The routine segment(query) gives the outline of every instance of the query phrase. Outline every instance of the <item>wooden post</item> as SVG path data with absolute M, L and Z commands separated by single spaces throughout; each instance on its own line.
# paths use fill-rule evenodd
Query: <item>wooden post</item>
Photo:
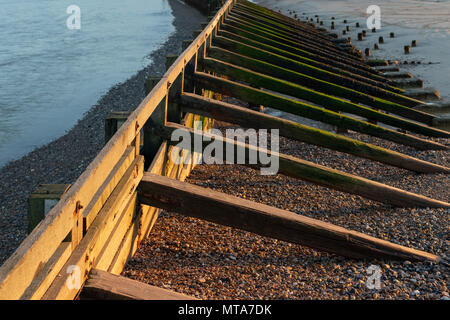
M 105 144 L 108 142 L 117 131 L 124 122 L 125 122 L 132 111 L 113 111 L 106 117 L 105 122 Z
M 183 88 L 182 89 L 183 77 L 183 73 L 181 73 L 171 85 L 168 89 L 169 90 L 168 94 L 167 113 L 166 117 L 168 121 L 177 123 L 181 123 L 182 115 L 180 109 L 178 105 L 178 101 L 181 95 Z M 167 71 L 174 62 L 175 62 L 178 57 L 177 55 L 168 55 L 166 58 L 166 69 Z
M 147 121 L 144 125 L 143 135 L 144 135 L 143 143 L 142 154 L 145 158 L 145 170 L 149 167 L 154 157 L 158 151 L 163 141 L 162 138 L 152 133 L 152 127 L 163 125 L 166 121 L 166 100 L 168 99 L 163 99 Z M 149 77 L 146 81 L 145 85 L 146 95 L 148 95 L 161 79 L 161 77 Z
M 71 184 L 43 184 L 38 186 L 36 190 L 29 196 L 28 201 L 28 233 L 30 233 L 45 216 L 57 203 L 62 196 L 69 188 Z

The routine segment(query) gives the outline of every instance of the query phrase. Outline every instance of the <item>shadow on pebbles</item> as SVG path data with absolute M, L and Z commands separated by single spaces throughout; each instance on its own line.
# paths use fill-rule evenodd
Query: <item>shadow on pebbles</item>
M 309 248 L 255 235 L 251 233 L 168 212 L 162 212 L 150 235 L 124 270 L 123 275 L 127 277 L 203 299 L 439 299 L 448 300 L 448 267 L 442 264 L 429 263 L 382 261 L 378 260 L 364 261 L 353 260 L 317 251 Z M 442 256 L 446 256 L 449 242 L 448 209 L 410 209 L 396 208 L 280 175 L 262 177 L 258 171 L 239 165 L 198 165 L 188 178 L 187 182 L 257 202 L 266 204 L 331 223 L 399 244 L 430 252 Z M 284 153 L 413 192 L 444 201 L 449 201 L 449 177 L 443 174 L 421 175 L 337 152 L 280 137 L 280 152 Z M 371 137 L 351 132 L 347 136 L 382 146 L 448 167 L 449 163 L 446 151 L 420 152 Z M 367 285 L 373 272 L 367 269 L 372 265 L 379 267 L 380 288 L 371 288 Z

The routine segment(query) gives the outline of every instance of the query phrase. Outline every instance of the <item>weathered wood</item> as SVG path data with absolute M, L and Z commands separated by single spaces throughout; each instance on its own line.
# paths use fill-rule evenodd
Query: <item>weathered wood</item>
M 125 122 L 83 173 L 41 223 L 22 243 L 16 251 L 0 268 L 0 299 L 18 299 L 31 283 L 36 273 L 42 268 L 42 264 L 49 259 L 73 227 L 73 216 L 76 208 L 84 207 L 91 201 L 92 197 L 105 180 L 127 147 L 132 145 L 144 124 L 159 104 L 166 96 L 168 83 L 173 83 L 185 67 L 185 63 L 191 59 L 197 52 L 199 45 L 212 33 L 224 14 L 235 1 L 227 0 L 210 23 L 185 51 L 165 74 L 163 78 L 128 118 Z M 83 208 L 78 211 L 83 215 Z
M 130 114 L 131 114 L 131 111 L 112 111 L 105 119 L 105 143 L 107 143 L 117 131 L 125 122 Z
M 311 127 L 292 121 L 279 118 L 227 103 L 202 97 L 194 94 L 185 93 L 182 95 L 181 104 L 182 110 L 215 118 L 215 119 L 228 122 L 246 127 L 258 129 L 278 129 L 281 136 L 343 152 L 387 164 L 409 170 L 421 173 L 450 173 L 450 168 L 445 167 L 415 158 L 393 151 L 323 130 Z
M 264 7 L 247 2 L 248 3 L 239 2 L 231 9 L 244 11 L 256 16 L 260 19 L 267 23 L 272 25 L 277 28 L 286 30 L 295 34 L 302 35 L 305 33 L 308 33 L 315 36 L 320 41 L 333 40 L 333 35 L 326 31 L 320 31 L 316 28 L 314 24 L 307 23 L 295 20 L 288 17 L 279 13 L 273 11 Z
M 127 278 L 119 276 L 97 269 L 93 269 L 90 273 L 82 292 L 81 298 L 100 300 L 196 300 L 195 298 L 182 294 L 150 285 Z
M 326 45 L 332 44 L 333 46 L 336 42 L 333 42 L 331 37 L 326 35 L 325 33 L 317 32 L 319 30 L 315 29 L 305 28 L 293 30 L 291 26 L 287 26 L 279 23 L 279 21 L 275 21 L 261 14 L 241 5 L 237 4 L 232 9 L 230 13 L 226 17 L 234 16 L 238 16 L 244 18 L 241 20 L 249 20 L 253 23 L 257 23 L 259 26 L 263 26 L 268 29 L 277 31 L 277 33 L 281 33 L 295 38 L 312 40 L 316 39 L 316 43 L 320 43 Z
M 181 72 L 178 77 L 174 81 L 174 82 L 170 84 L 168 96 L 166 115 L 166 120 L 168 121 L 180 123 L 182 118 L 182 115 L 178 105 L 178 99 L 181 94 L 184 75 L 184 72 Z M 169 70 L 170 66 L 175 62 L 178 56 L 176 55 L 168 55 L 166 58 L 166 70 Z
M 401 79 L 412 78 L 413 76 L 410 72 L 398 71 L 391 71 L 387 72 L 383 72 L 382 75 L 387 78 L 390 79 Z
M 20 299 L 23 300 L 38 300 L 44 295 L 46 291 L 53 281 L 54 279 L 70 256 L 72 249 L 72 244 L 69 242 L 62 242 L 58 248 L 39 273 L 33 280 Z
M 346 57 L 354 60 L 359 59 L 347 51 L 341 49 L 341 44 L 337 44 L 337 45 L 333 42 L 328 40 L 322 41 L 320 39 L 314 38 L 314 36 L 308 33 L 302 33 L 301 36 L 293 34 L 279 28 L 274 27 L 264 23 L 260 20 L 251 15 L 243 13 L 235 9 L 227 17 L 228 24 L 229 23 L 236 21 L 236 22 L 260 29 L 261 30 L 273 34 L 282 41 L 286 43 L 296 43 L 305 44 L 314 48 L 322 50 L 326 50 L 330 52 L 337 53 L 341 54 Z
M 367 69 L 367 66 L 363 64 L 363 61 L 348 50 L 347 43 L 343 44 L 334 42 L 329 39 L 323 40 L 308 32 L 301 32 L 301 34 L 296 34 L 290 33 L 283 29 L 269 24 L 258 17 L 238 9 L 234 7 L 230 15 L 226 16 L 226 22 L 230 24 L 255 33 L 261 36 L 266 36 L 273 37 L 278 42 L 300 48 L 319 55 L 333 57 L 331 56 L 337 55 L 339 60 L 345 62 L 361 67 L 363 69 Z
M 427 88 L 421 89 L 423 88 L 419 88 L 415 89 L 406 89 L 404 95 L 416 99 L 418 99 L 426 101 L 435 101 L 440 99 L 440 95 L 439 91 L 433 88 Z
M 127 205 L 123 215 L 118 219 L 116 224 L 114 228 L 111 232 L 102 249 L 95 260 L 94 264 L 94 268 L 107 271 L 112 262 L 118 249 L 119 248 L 126 233 L 128 229 L 132 224 L 138 210 L 136 200 L 136 196 L 134 195 Z
M 402 246 L 339 227 L 328 223 L 269 206 L 224 194 L 219 192 L 152 174 L 146 173 L 141 182 L 138 189 L 138 195 L 141 202 L 185 215 L 240 229 L 261 235 L 310 247 L 319 250 L 357 259 L 364 258 L 379 258 L 397 260 L 439 261 L 439 256 Z
M 162 142 L 161 138 L 157 136 L 151 134 L 151 127 L 157 125 L 163 125 L 166 121 L 167 111 L 166 113 L 167 107 L 168 99 L 164 99 L 164 100 L 160 102 L 158 106 L 144 125 L 143 131 L 144 139 L 144 144 L 142 150 L 142 154 L 145 158 L 145 169 L 149 166 L 151 161 L 157 152 Z M 151 77 L 146 80 L 145 89 L 146 87 L 146 94 L 149 94 L 152 90 L 162 78 L 160 77 Z
M 213 71 L 228 76 L 232 79 L 238 81 L 242 81 L 256 87 L 264 88 L 314 103 L 327 109 L 332 111 L 349 113 L 361 116 L 371 120 L 376 120 L 389 125 L 425 135 L 435 137 L 450 137 L 449 133 L 435 128 L 429 127 L 391 115 L 363 106 L 326 94 L 283 80 L 276 78 L 225 62 L 210 58 L 206 58 L 202 62 L 206 70 Z M 418 112 L 410 109 L 409 115 Z M 395 111 L 398 109 L 394 107 L 389 111 Z M 407 109 L 402 112 L 406 113 Z
M 69 188 L 71 184 L 42 184 L 29 196 L 28 201 L 28 234 L 44 219 L 46 214 L 55 206 L 62 196 Z
M 242 42 L 230 39 L 225 32 L 221 31 L 218 36 L 214 38 L 214 44 L 226 49 L 249 57 L 285 68 L 329 82 L 338 83 L 343 86 L 375 96 L 383 99 L 401 104 L 408 107 L 413 107 L 424 103 L 424 102 L 413 98 L 402 95 L 406 90 L 395 88 L 374 82 L 369 79 L 355 76 L 337 68 L 331 67 L 324 65 L 317 65 L 306 60 L 289 58 Z
M 79 267 L 77 274 L 81 277 L 80 282 L 83 283 L 99 255 L 109 236 L 119 220 L 125 213 L 130 201 L 132 201 L 135 190 L 144 173 L 144 157 L 138 156 L 127 171 L 101 210 L 83 238 L 80 243 L 75 249 L 63 268 L 42 298 L 46 300 L 63 299 L 74 299 L 79 292 L 79 288 L 73 288 L 66 285 L 67 281 L 72 277 L 65 272 L 69 267 L 74 266 Z
M 317 66 L 323 64 L 329 65 L 348 71 L 352 73 L 361 75 L 365 77 L 380 81 L 383 78 L 373 76 L 372 74 L 359 69 L 355 66 L 351 64 L 342 63 L 339 59 L 333 59 L 330 57 L 325 57 L 317 55 L 295 47 L 289 46 L 273 40 L 271 38 L 260 36 L 254 33 L 230 25 L 225 23 L 220 26 L 220 31 L 224 30 L 232 34 L 232 38 L 237 40 L 265 50 L 267 50 L 292 59 L 308 59 L 308 62 Z
M 333 50 L 333 46 L 320 47 L 317 43 L 310 43 L 306 40 L 299 40 L 295 41 L 284 37 L 274 30 L 269 30 L 265 28 L 249 22 L 248 20 L 244 21 L 235 16 L 228 16 L 226 19 L 226 24 L 255 34 L 263 37 L 272 39 L 278 43 L 290 48 L 290 47 L 299 49 L 314 55 L 316 55 L 327 58 L 336 59 L 337 61 L 351 65 L 358 66 L 361 64 L 361 60 L 355 58 L 355 56 L 347 54 L 345 51 L 339 50 L 339 52 Z
M 245 101 L 266 106 L 332 125 L 343 128 L 367 134 L 398 143 L 425 150 L 434 149 L 446 150 L 448 148 L 444 145 L 385 128 L 349 117 L 332 111 L 327 110 L 292 99 L 235 82 L 228 80 L 212 76 L 205 73 L 197 72 L 194 77 L 194 80 L 199 82 L 200 85 L 222 93 L 226 95 L 233 96 Z
M 194 150 L 194 141 L 202 141 L 205 148 L 213 139 L 224 146 L 222 150 L 236 150 L 233 155 L 241 154 L 245 154 L 245 165 L 253 167 L 262 167 L 261 163 L 251 164 L 249 160 L 249 154 L 267 155 L 273 160 L 278 162 L 278 173 L 295 178 L 300 179 L 329 188 L 348 193 L 358 195 L 379 202 L 401 207 L 431 207 L 450 208 L 450 204 L 442 201 L 432 199 L 360 177 L 297 158 L 228 139 L 215 135 L 207 133 L 202 134 L 201 132 L 173 123 L 167 123 L 165 127 L 158 130 L 159 134 L 169 140 L 175 130 L 184 130 L 186 134 L 190 135 L 191 145 L 189 150 Z
M 86 232 L 89 228 L 99 212 L 106 202 L 113 191 L 116 187 L 131 164 L 135 158 L 134 152 L 134 148 L 130 146 L 126 149 L 124 154 L 119 160 L 116 165 L 111 171 L 107 178 L 94 195 L 92 199 L 85 209 L 83 213 L 84 219 L 84 232 Z
M 430 125 L 436 116 L 432 114 L 417 111 L 411 108 L 364 93 L 332 82 L 323 80 L 285 68 L 259 60 L 235 53 L 231 51 L 216 47 L 211 47 L 208 52 L 208 56 L 239 66 L 244 66 L 248 69 L 308 87 L 316 90 L 320 92 L 348 99 L 353 102 L 358 102 L 370 106 L 382 109 L 392 113 L 397 114 L 410 119 Z
M 390 83 L 394 86 L 398 88 L 406 89 L 411 88 L 423 88 L 424 86 L 424 82 L 422 79 L 418 78 L 413 78 L 411 79 L 396 79 L 391 81 Z

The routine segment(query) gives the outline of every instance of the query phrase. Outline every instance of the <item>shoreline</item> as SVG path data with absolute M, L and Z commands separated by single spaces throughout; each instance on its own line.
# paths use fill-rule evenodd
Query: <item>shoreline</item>
M 34 191 L 39 184 L 74 183 L 89 164 L 97 155 L 104 145 L 104 119 L 112 111 L 134 110 L 145 97 L 144 83 L 147 76 L 161 75 L 165 74 L 165 59 L 168 54 L 180 53 L 183 40 L 192 39 L 192 32 L 197 29 L 207 19 L 199 11 L 177 0 L 168 0 L 174 17 L 172 24 L 176 29 L 160 47 L 149 53 L 152 63 L 125 81 L 112 86 L 105 95 L 101 96 L 96 104 L 92 106 L 76 124 L 62 136 L 45 145 L 35 149 L 21 158 L 9 162 L 0 168 L 0 192 L 1 196 L 0 201 L 0 266 L 13 253 L 27 235 L 27 200 L 30 193 Z
M 304 21 L 305 17 L 314 18 L 314 23 L 319 27 L 314 16 L 318 15 L 323 22 L 328 31 L 337 33 L 340 38 L 351 37 L 353 45 L 364 53 L 366 47 L 371 49 L 371 59 L 398 60 L 400 71 L 411 72 L 415 78 L 421 78 L 424 82 L 424 88 L 431 87 L 439 91 L 443 100 L 450 102 L 450 78 L 446 75 L 450 74 L 450 62 L 447 57 L 450 52 L 450 25 L 437 6 L 443 6 L 441 10 L 450 9 L 450 2 L 416 2 L 408 0 L 404 0 L 397 2 L 382 0 L 377 4 L 381 10 L 381 29 L 374 33 L 367 29 L 366 22 L 369 15 L 365 12 L 368 6 L 374 4 L 369 1 L 343 0 L 332 1 L 328 0 L 308 1 L 280 0 L 276 2 L 265 0 L 258 0 L 254 2 L 276 11 L 280 10 L 284 15 L 294 18 L 294 14 L 289 12 L 295 11 L 301 21 Z M 411 47 L 411 54 L 404 54 L 404 45 L 411 45 L 412 40 L 417 40 L 417 47 Z M 357 41 L 357 33 L 365 29 L 368 35 L 361 41 Z M 382 35 L 385 43 L 379 45 L 379 49 L 374 51 L 374 45 Z M 350 31 L 344 36 L 342 32 L 348 24 Z M 336 26 L 334 31 L 330 27 L 333 20 Z M 390 32 L 394 32 L 396 38 L 390 38 Z M 356 22 L 360 23 L 360 28 L 355 27 Z M 427 15 L 421 15 L 427 11 Z
M 173 212 L 163 211 L 156 221 L 149 239 L 144 240 L 134 256 L 125 266 L 122 276 L 201 299 L 224 300 L 238 299 L 327 300 L 359 300 L 363 299 L 388 300 L 449 300 L 448 275 L 448 266 L 441 263 L 384 260 L 378 259 L 355 260 L 323 252 L 303 246 L 256 235 L 252 233 L 181 215 Z M 281 175 L 271 176 L 261 176 L 257 171 L 241 165 L 197 165 L 185 182 L 241 198 L 276 207 L 405 246 L 429 252 L 448 259 L 448 209 L 396 208 L 356 196 Z M 343 153 L 280 137 L 280 152 L 298 158 L 439 200 L 448 201 L 449 176 L 444 174 L 419 174 Z M 421 151 L 374 137 L 350 131 L 345 136 L 406 154 L 423 160 L 449 167 L 448 151 Z M 370 286 L 374 267 L 379 273 L 380 288 Z M 435 141 L 448 145 L 447 139 L 429 139 Z M 346 18 L 354 25 L 354 20 L 348 14 Z M 279 5 L 281 0 L 272 4 Z

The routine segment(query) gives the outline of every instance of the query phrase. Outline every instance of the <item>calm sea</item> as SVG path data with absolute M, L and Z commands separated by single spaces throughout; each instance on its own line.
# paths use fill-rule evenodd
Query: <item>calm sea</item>
M 0 166 L 27 153 L 36 147 L 47 143 L 63 134 L 75 124 L 82 116 L 112 85 L 125 80 L 150 63 L 148 54 L 166 41 L 170 33 L 174 31 L 172 24 L 173 17 L 167 0 L 116 0 L 100 1 L 78 0 L 0 0 Z M 71 4 L 80 7 L 80 29 L 69 29 L 65 21 L 72 15 L 65 12 Z

